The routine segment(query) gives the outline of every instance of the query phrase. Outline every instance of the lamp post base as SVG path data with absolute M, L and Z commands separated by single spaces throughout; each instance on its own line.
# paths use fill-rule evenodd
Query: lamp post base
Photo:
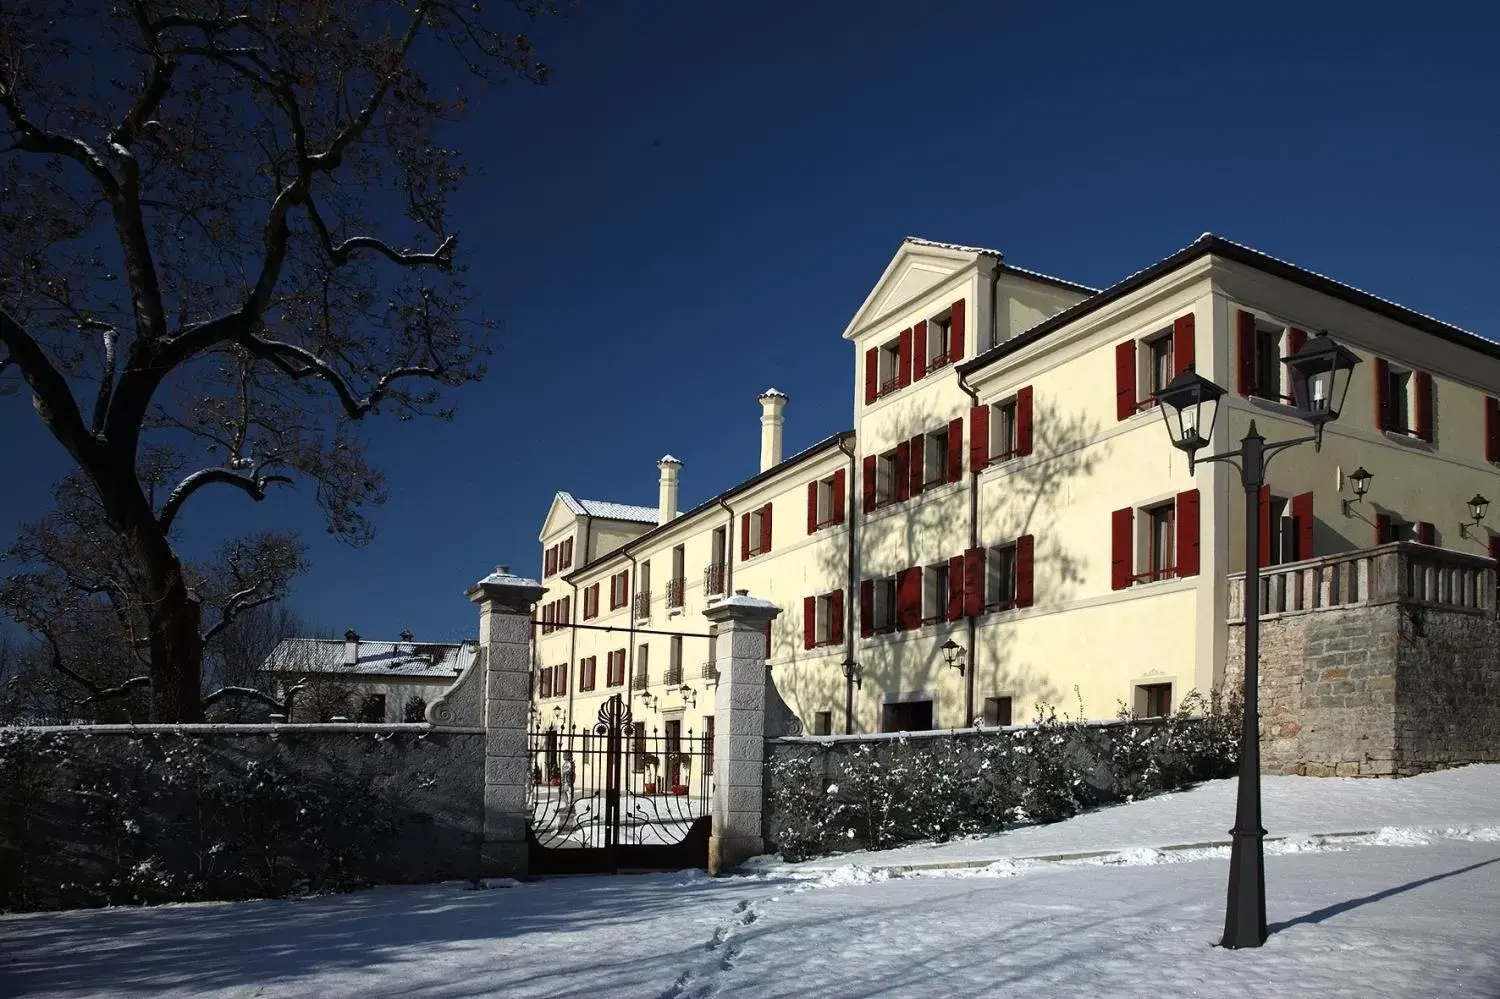
M 1224 934 L 1220 945 L 1229 949 L 1261 947 L 1267 938 L 1264 884 L 1263 841 L 1266 830 L 1257 826 L 1230 830 L 1233 837 Z

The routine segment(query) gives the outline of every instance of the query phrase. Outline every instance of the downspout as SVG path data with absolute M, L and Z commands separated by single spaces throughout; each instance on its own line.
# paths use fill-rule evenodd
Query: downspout
M 855 640 L 855 626 L 854 609 L 857 598 L 857 577 L 855 523 L 855 504 L 857 452 L 851 440 L 840 440 L 839 449 L 849 457 L 849 466 L 846 508 L 848 513 L 847 534 L 847 581 L 845 607 L 846 662 L 854 662 Z M 846 711 L 845 734 L 853 734 L 853 671 L 846 678 Z
M 629 621 L 627 661 L 625 665 L 627 693 L 626 701 L 634 716 L 634 697 L 635 693 L 634 680 L 636 669 L 635 644 L 636 630 L 635 598 L 639 584 L 638 561 L 627 544 L 621 547 L 631 564 L 628 602 L 626 607 Z
M 974 715 L 975 676 L 978 658 L 976 644 L 976 616 L 967 614 L 967 648 L 969 652 L 969 660 L 965 673 L 965 714 L 963 727 L 972 727 Z M 972 469 L 971 461 L 969 504 L 969 527 L 968 550 L 979 548 L 978 512 L 979 508 L 979 472 Z M 957 380 L 959 387 L 971 399 L 971 408 L 980 406 L 977 391 L 967 383 L 964 373 L 959 371 Z
M 735 531 L 735 516 L 734 511 L 721 496 L 716 502 L 727 512 L 729 518 L 726 533 L 726 538 L 724 554 L 724 577 L 723 596 L 727 597 L 733 594 L 732 581 L 732 574 Z
M 570 601 L 570 626 L 569 685 L 567 719 L 571 727 L 574 716 L 574 697 L 578 686 L 579 676 L 576 652 L 577 629 L 571 626 L 574 622 L 573 618 L 581 616 L 582 610 L 578 600 L 578 583 L 574 580 L 569 580 L 572 589 Z M 592 517 L 584 519 L 580 560 L 577 564 L 579 568 L 588 562 L 588 555 L 592 521 Z

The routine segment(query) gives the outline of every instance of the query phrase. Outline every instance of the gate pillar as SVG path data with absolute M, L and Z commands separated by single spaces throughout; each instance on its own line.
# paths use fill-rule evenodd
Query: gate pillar
M 518 877 L 527 874 L 527 813 L 526 788 L 529 779 L 527 729 L 531 692 L 532 607 L 545 591 L 537 581 L 511 574 L 503 565 L 468 590 L 469 598 L 480 606 L 479 654 L 483 677 L 483 715 L 485 731 L 484 788 L 484 814 L 480 866 L 480 877 Z
M 710 605 L 704 612 L 708 620 L 718 625 L 716 663 L 719 675 L 715 696 L 714 787 L 711 807 L 712 831 L 709 843 L 709 872 L 715 876 L 754 856 L 763 853 L 764 765 L 767 703 L 767 671 L 764 642 L 764 626 L 781 612 L 774 603 L 748 596 L 747 590 L 737 590 L 735 594 Z

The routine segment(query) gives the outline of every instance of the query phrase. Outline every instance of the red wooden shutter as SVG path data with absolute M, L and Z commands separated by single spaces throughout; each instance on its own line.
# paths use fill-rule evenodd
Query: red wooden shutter
M 819 482 L 815 480 L 808 483 L 807 510 L 807 533 L 810 535 L 816 532 L 819 523 L 818 508 Z
M 845 519 L 846 505 L 847 476 L 845 469 L 841 468 L 835 471 L 833 478 L 832 518 L 835 523 L 843 523 Z
M 871 579 L 861 580 L 859 597 L 860 603 L 860 635 L 866 637 L 872 635 L 874 630 L 874 596 L 873 587 L 875 582 Z
M 1419 371 L 1415 373 L 1415 429 L 1417 437 L 1428 442 L 1433 442 L 1434 419 L 1432 378 L 1429 372 Z
M 989 420 L 990 408 L 986 406 L 975 406 L 970 408 L 970 439 L 969 448 L 971 472 L 978 473 L 987 466 L 989 455 Z
M 1117 345 L 1115 359 L 1117 390 L 1117 420 L 1129 419 L 1137 410 L 1136 341 L 1130 340 Z
M 1485 397 L 1485 422 L 1486 460 L 1490 462 L 1500 461 L 1500 401 L 1493 397 Z
M 620 572 L 620 595 L 619 606 L 624 607 L 629 603 L 630 597 L 629 569 Z
M 1195 365 L 1195 315 L 1191 313 L 1176 318 L 1173 325 L 1173 341 L 1174 374 L 1181 374 L 1187 367 Z
M 875 509 L 877 494 L 877 457 L 872 455 L 864 458 L 862 464 L 863 509 L 867 513 Z
M 903 388 L 911 384 L 912 376 L 912 330 L 902 330 L 899 336 L 898 349 L 898 387 Z
M 950 316 L 951 320 L 950 343 L 948 355 L 951 362 L 956 363 L 964 358 L 965 346 L 965 300 L 959 300 L 952 304 Z
M 1121 590 L 1130 588 L 1133 578 L 1133 508 L 1127 507 L 1112 512 L 1111 519 L 1111 567 L 1112 589 Z
M 948 595 L 947 620 L 956 621 L 964 615 L 964 594 L 965 558 L 962 554 L 950 558 L 948 564 Z
M 816 628 L 816 608 L 817 600 L 815 596 L 804 597 L 803 607 L 804 621 L 804 648 L 808 650 L 812 649 L 817 645 Z
M 964 457 L 963 442 L 963 420 L 961 416 L 950 421 L 948 425 L 948 438 L 947 471 L 946 480 L 951 483 L 959 481 L 963 475 L 963 461 Z
M 911 439 L 910 446 L 909 469 L 910 477 L 909 492 L 912 497 L 920 494 L 923 488 L 925 475 L 925 434 L 917 434 Z
M 759 553 L 769 553 L 772 549 L 772 504 L 768 502 L 761 508 L 760 535 Z
M 878 397 L 879 391 L 878 364 L 878 348 L 871 348 L 866 351 L 865 360 L 865 401 L 866 405 L 872 404 Z
M 1016 456 L 1024 456 L 1031 454 L 1033 449 L 1033 390 L 1031 386 L 1025 386 L 1018 390 L 1016 401 L 1017 423 L 1017 435 Z
M 922 380 L 926 372 L 926 344 L 927 322 L 923 320 L 914 325 L 912 338 L 913 344 L 913 381 Z
M 964 614 L 968 616 L 978 616 L 983 613 L 985 604 L 985 549 L 981 547 L 968 549 L 964 554 L 963 587 Z
M 1292 514 L 1296 530 L 1296 557 L 1298 561 L 1312 558 L 1314 554 L 1313 540 L 1314 536 L 1314 503 L 1312 491 L 1294 495 L 1291 502 Z
M 1016 563 L 1015 606 L 1020 607 L 1030 607 L 1034 600 L 1034 537 L 1028 534 L 1018 538 L 1016 545 Z
M 741 525 L 741 557 L 742 561 L 750 558 L 750 518 L 748 513 L 742 514 Z
M 1390 514 L 1378 513 L 1375 518 L 1376 536 L 1376 545 L 1388 543 L 1392 537 L 1392 522 Z
M 1178 493 L 1176 500 L 1176 542 L 1177 564 L 1176 568 L 1178 577 L 1196 576 L 1200 571 L 1201 562 L 1200 539 L 1200 494 L 1197 488 Z
M 897 501 L 907 500 L 910 496 L 910 441 L 902 441 L 897 444 L 895 452 L 895 469 L 894 496 Z
M 1237 387 L 1240 394 L 1248 396 L 1254 394 L 1255 382 L 1255 341 L 1256 337 L 1255 318 L 1253 314 L 1242 310 L 1237 310 L 1238 351 L 1238 382 Z
M 835 645 L 840 644 L 844 641 L 844 592 L 841 588 L 833 592 L 830 597 L 830 643 Z
M 1426 545 L 1436 545 L 1434 524 L 1427 522 L 1418 522 L 1416 526 L 1416 537 L 1419 542 Z
M 911 567 L 899 573 L 897 578 L 898 626 L 901 630 L 910 630 L 922 627 L 922 571 L 920 567 Z
M 554 690 L 557 695 L 565 695 L 568 689 L 569 669 L 569 664 L 559 664 L 556 668 L 556 677 L 554 683 Z
M 552 672 L 550 667 L 539 669 L 539 696 L 544 698 L 551 696 L 552 679 Z
M 1489 554 L 1491 559 L 1500 562 L 1500 535 L 1491 535 L 1489 538 Z
M 1389 378 L 1390 372 L 1389 363 L 1385 358 L 1376 357 L 1374 366 L 1375 388 L 1375 415 L 1377 428 L 1381 430 L 1396 429 L 1392 426 L 1391 411 L 1391 401 L 1389 397 Z
M 1271 540 L 1271 495 L 1269 486 L 1262 486 L 1260 490 L 1258 507 L 1259 511 L 1259 534 L 1258 557 L 1260 566 L 1265 567 L 1271 564 L 1272 551 Z
M 1297 328 L 1289 328 L 1287 335 L 1287 352 L 1288 356 L 1293 356 L 1300 352 L 1305 345 L 1308 338 L 1307 334 L 1304 330 Z
M 571 623 L 572 619 L 571 606 L 571 595 L 562 598 L 562 619 L 564 623 Z

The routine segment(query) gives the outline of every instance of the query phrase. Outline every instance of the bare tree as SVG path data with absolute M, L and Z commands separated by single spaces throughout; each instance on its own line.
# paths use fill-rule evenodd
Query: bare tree
M 218 698 L 221 708 L 214 717 L 242 721 L 274 710 L 285 711 L 284 695 L 275 676 L 264 668 L 267 658 L 282 641 L 303 635 L 306 629 L 299 617 L 285 603 L 267 603 L 252 608 L 240 614 L 208 643 L 205 656 L 206 684 L 220 691 L 236 691 L 240 696 Z
M 154 716 L 161 721 L 200 719 L 205 602 L 176 548 L 175 535 L 189 501 L 211 487 L 230 487 L 259 502 L 275 484 L 310 481 L 334 535 L 356 545 L 371 537 L 363 509 L 384 499 L 381 476 L 366 461 L 352 423 L 383 408 L 403 419 L 446 414 L 444 390 L 482 377 L 488 323 L 471 318 L 445 202 L 466 172 L 459 154 L 437 140 L 438 127 L 465 111 L 463 81 L 546 78 L 526 36 L 502 31 L 503 15 L 530 17 L 553 10 L 550 0 L 507 0 L 498 14 L 461 0 L 313 0 L 291 4 L 227 0 L 15 0 L 0 7 L 0 329 L 0 382 L 19 374 L 43 423 L 74 461 L 122 560 L 108 569 L 144 621 L 139 635 Z

